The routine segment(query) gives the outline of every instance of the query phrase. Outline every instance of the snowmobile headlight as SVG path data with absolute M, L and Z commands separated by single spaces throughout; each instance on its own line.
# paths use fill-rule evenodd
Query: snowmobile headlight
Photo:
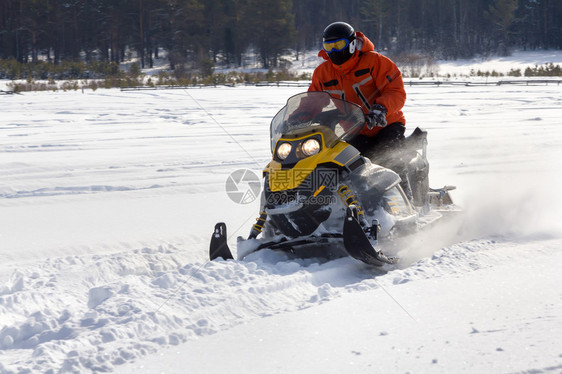
M 277 149 L 277 156 L 280 158 L 278 159 L 284 160 L 288 157 L 291 151 L 292 147 L 293 146 L 289 143 L 283 143 L 279 145 Z
M 320 150 L 320 144 L 318 140 L 316 139 L 307 139 L 302 145 L 302 151 L 305 156 L 311 156 L 318 153 Z

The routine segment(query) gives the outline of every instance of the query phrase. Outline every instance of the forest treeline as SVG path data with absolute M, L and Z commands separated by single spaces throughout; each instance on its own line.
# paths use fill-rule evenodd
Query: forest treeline
M 384 50 L 394 55 L 416 53 L 434 58 L 452 59 L 490 53 L 508 54 L 511 48 L 530 49 L 562 49 L 562 0 L 235 0 L 0 0 L 0 59 L 13 59 L 21 63 L 44 61 L 57 65 L 63 61 L 118 63 L 136 56 L 141 67 L 151 67 L 155 59 L 165 53 L 173 70 L 198 68 L 203 73 L 218 65 L 234 68 L 247 66 L 256 62 L 264 68 L 283 66 L 282 56 L 289 50 L 299 52 L 320 48 L 322 29 L 332 21 L 345 20 L 370 37 L 378 50 Z

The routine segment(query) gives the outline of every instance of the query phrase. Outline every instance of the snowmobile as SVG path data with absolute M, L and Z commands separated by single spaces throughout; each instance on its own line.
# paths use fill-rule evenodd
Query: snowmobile
M 396 264 L 400 258 L 386 255 L 381 249 L 395 238 L 413 233 L 439 220 L 445 213 L 455 210 L 449 191 L 455 188 L 450 186 L 439 189 L 430 189 L 428 184 L 427 133 L 418 128 L 405 141 L 406 154 L 411 155 L 408 171 L 412 192 L 411 200 L 400 186 L 401 178 L 393 171 L 373 163 L 347 142 L 359 134 L 365 123 L 366 118 L 360 106 L 334 97 L 325 92 L 305 92 L 289 98 L 286 104 L 272 119 L 270 129 L 272 159 L 263 171 L 263 187 L 260 213 L 247 239 L 239 237 L 237 243 L 238 260 L 263 249 L 284 251 L 299 257 L 323 257 L 328 259 L 349 256 L 370 265 Z M 210 259 L 234 259 L 228 246 L 226 224 L 221 222 L 216 224 L 210 243 Z

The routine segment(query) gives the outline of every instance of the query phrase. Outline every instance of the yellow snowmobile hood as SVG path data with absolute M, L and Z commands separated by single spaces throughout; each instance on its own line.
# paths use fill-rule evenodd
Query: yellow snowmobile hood
M 274 192 L 294 189 L 300 186 L 304 181 L 320 164 L 333 163 L 343 167 L 347 166 L 360 157 L 360 154 L 358 150 L 346 143 L 341 141 L 337 143 L 332 147 L 325 147 L 324 135 L 320 133 L 322 137 L 322 148 L 320 152 L 314 155 L 300 159 L 293 167 L 283 169 L 283 163 L 272 159 L 263 172 L 269 174 L 269 189 Z M 288 142 L 293 143 L 306 138 L 310 137 L 310 134 L 299 138 L 280 138 L 277 143 Z M 277 148 L 277 144 L 274 151 L 274 153 Z

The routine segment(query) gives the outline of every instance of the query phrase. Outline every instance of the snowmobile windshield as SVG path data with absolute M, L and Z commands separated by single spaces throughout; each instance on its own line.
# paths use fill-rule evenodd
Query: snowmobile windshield
M 270 134 L 271 138 L 271 150 L 273 151 L 278 140 L 285 136 L 295 136 L 309 132 L 315 129 L 332 132 L 334 136 L 325 137 L 326 147 L 331 147 L 339 141 L 348 141 L 357 135 L 363 129 L 365 117 L 361 107 L 353 103 L 332 97 L 328 92 L 315 91 L 298 94 L 289 98 L 286 105 L 275 115 L 271 122 Z

